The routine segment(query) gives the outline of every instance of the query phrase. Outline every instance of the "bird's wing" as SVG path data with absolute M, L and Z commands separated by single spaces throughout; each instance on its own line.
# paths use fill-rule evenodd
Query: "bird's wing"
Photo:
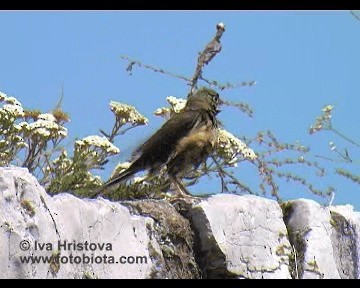
M 145 162 L 139 163 L 139 165 L 143 165 L 143 167 L 147 167 L 154 164 L 154 163 L 165 164 L 174 150 L 178 142 L 190 132 L 198 124 L 200 117 L 201 111 L 187 111 L 182 113 L 177 114 L 172 117 L 143 144 L 136 150 L 133 156 L 137 158 L 137 155 L 141 156 L 137 160 Z

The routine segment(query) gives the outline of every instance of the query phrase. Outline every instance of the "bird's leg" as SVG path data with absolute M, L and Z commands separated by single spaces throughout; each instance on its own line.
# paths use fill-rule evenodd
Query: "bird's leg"
M 189 192 L 177 177 L 176 176 L 174 177 L 170 177 L 170 179 L 172 183 L 175 187 L 175 195 L 169 199 L 169 201 L 176 209 L 181 210 L 187 210 L 192 206 L 197 203 L 200 199 L 198 197 L 192 196 Z
M 170 178 L 173 183 L 174 184 L 176 189 L 175 190 L 176 194 L 175 197 L 179 197 L 186 198 L 193 197 L 190 193 L 185 187 L 179 180 L 176 176 L 171 176 Z

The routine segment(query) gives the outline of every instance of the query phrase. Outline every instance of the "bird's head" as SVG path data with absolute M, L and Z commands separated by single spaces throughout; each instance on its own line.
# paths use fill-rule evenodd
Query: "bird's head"
M 214 114 L 215 115 L 219 113 L 218 107 L 222 102 L 220 99 L 219 94 L 215 91 L 211 89 L 204 87 L 202 87 L 196 91 L 189 97 L 187 103 L 185 107 L 185 110 L 195 110 L 202 109 L 210 112 Z

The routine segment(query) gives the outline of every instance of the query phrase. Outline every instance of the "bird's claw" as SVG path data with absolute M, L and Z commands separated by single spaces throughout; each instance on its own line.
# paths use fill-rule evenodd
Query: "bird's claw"
M 174 206 L 184 206 L 184 205 L 188 206 L 192 206 L 202 200 L 201 199 L 201 198 L 193 196 L 185 195 L 176 195 L 168 199 L 168 201 Z

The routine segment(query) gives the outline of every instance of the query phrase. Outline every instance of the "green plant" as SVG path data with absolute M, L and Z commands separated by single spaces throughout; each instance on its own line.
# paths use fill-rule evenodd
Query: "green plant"
M 355 156 L 349 154 L 350 147 L 345 146 L 345 144 L 350 144 L 357 152 L 360 151 L 360 144 L 356 141 L 346 135 L 338 129 L 334 127 L 332 114 L 334 109 L 334 105 L 325 105 L 322 109 L 321 115 L 316 118 L 315 123 L 310 126 L 309 133 L 313 134 L 317 133 L 321 131 L 326 131 L 336 135 L 336 136 L 345 143 L 343 148 L 337 147 L 339 146 L 335 144 L 335 140 L 329 142 L 329 146 L 331 154 L 336 154 L 336 158 L 330 157 L 332 156 L 317 155 L 317 157 L 334 163 L 341 164 L 346 164 L 354 169 L 358 168 L 359 164 L 359 160 L 357 160 Z M 360 184 L 360 175 L 357 175 L 353 172 L 347 169 L 336 167 L 334 171 L 337 175 L 344 177 L 352 181 L 357 184 Z

